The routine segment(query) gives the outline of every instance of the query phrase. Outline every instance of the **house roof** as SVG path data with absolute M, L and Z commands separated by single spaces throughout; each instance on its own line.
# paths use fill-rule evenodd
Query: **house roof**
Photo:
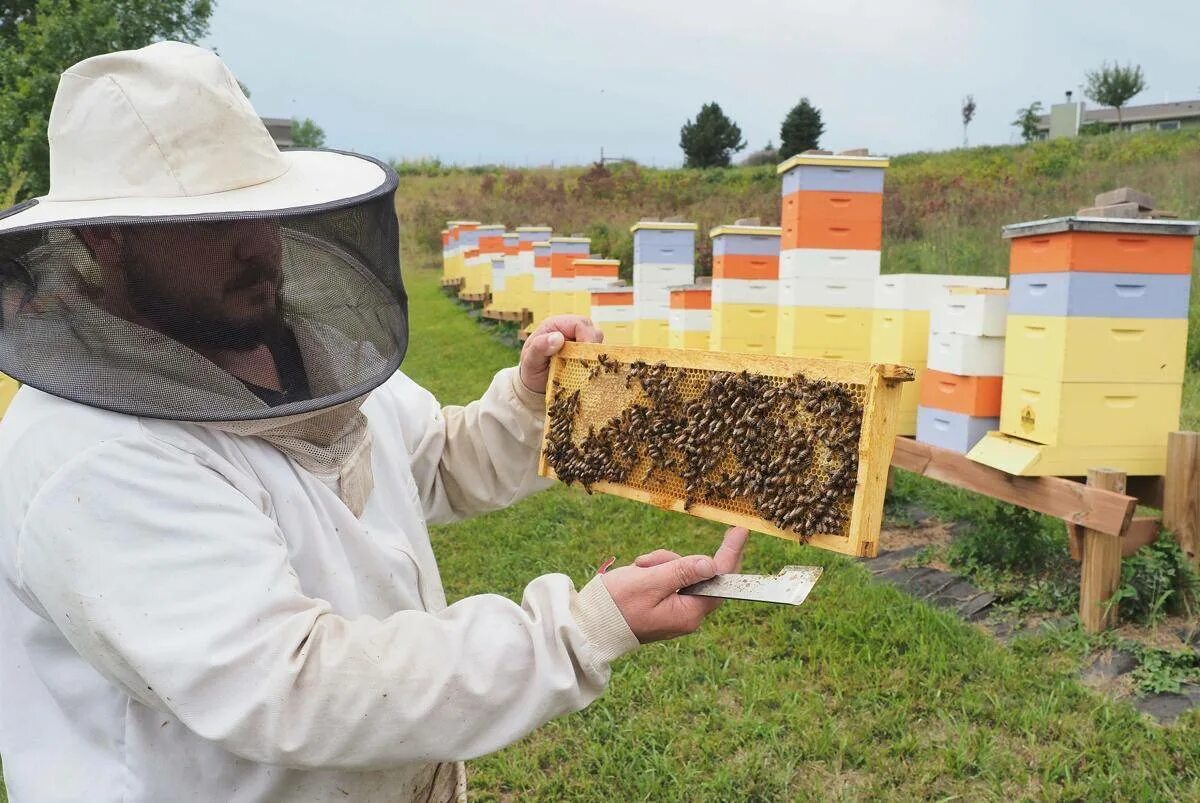
M 1123 107 L 1121 113 L 1121 121 L 1125 123 L 1152 122 L 1183 119 L 1200 118 L 1200 99 L 1186 101 Z M 1096 122 L 1117 123 L 1117 110 L 1111 107 L 1084 110 L 1082 123 Z M 1039 128 L 1049 129 L 1050 115 L 1044 115 L 1039 118 Z

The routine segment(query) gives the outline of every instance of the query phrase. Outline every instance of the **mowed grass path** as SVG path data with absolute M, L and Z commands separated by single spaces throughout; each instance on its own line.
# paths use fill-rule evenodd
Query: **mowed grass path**
M 585 711 L 551 723 L 514 746 L 468 764 L 475 799 L 643 800 L 1020 799 L 1195 799 L 1200 797 L 1200 717 L 1168 729 L 1151 724 L 1130 707 L 1094 695 L 1075 679 L 1079 661 L 1070 634 L 1027 640 L 1005 649 L 979 630 L 874 582 L 856 562 L 765 536 L 754 536 L 746 560 L 746 571 L 772 572 L 789 563 L 821 564 L 827 570 L 806 604 L 796 609 L 744 603 L 726 603 L 693 637 L 645 647 L 616 663 L 608 692 Z M 618 499 L 557 487 L 500 513 L 435 530 L 434 541 L 450 600 L 488 591 L 519 599 L 524 583 L 544 572 L 565 572 L 582 585 L 601 558 L 614 553 L 624 562 L 661 545 L 682 552 L 711 551 L 719 541 L 721 527 Z M 439 292 L 434 269 L 408 270 L 413 333 L 403 369 L 448 403 L 465 403 L 481 394 L 495 371 L 515 362 L 517 352 L 500 344 Z

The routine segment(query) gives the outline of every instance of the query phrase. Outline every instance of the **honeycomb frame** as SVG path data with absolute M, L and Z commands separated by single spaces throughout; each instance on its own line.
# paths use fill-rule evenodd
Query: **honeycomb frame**
M 901 383 L 914 379 L 912 370 L 903 366 L 833 360 L 597 344 L 567 343 L 551 363 L 547 389 L 547 410 L 551 410 L 569 394 L 580 391 L 572 422 L 571 441 L 578 444 L 599 424 L 613 421 L 633 405 L 653 406 L 638 381 L 627 382 L 628 368 L 636 363 L 679 369 L 677 381 L 692 391 L 682 401 L 699 401 L 698 382 L 704 375 L 731 374 L 761 378 L 772 386 L 784 386 L 797 375 L 845 388 L 862 406 L 849 408 L 858 414 L 857 461 L 852 496 L 847 496 L 838 519 L 845 523 L 835 532 L 798 533 L 775 525 L 744 499 L 689 498 L 682 477 L 660 468 L 647 468 L 636 481 L 594 481 L 587 488 L 707 519 L 850 555 L 872 557 L 877 553 L 883 504 L 895 435 Z M 552 415 L 547 414 L 538 474 L 544 477 L 558 478 L 547 455 L 551 442 Z M 653 465 L 644 457 L 638 466 Z

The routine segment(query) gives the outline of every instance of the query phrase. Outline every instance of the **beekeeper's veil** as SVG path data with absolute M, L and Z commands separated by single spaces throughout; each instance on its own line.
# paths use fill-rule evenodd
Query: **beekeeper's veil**
M 92 406 L 137 416 L 205 423 L 227 431 L 265 438 L 331 485 L 357 513 L 370 492 L 369 435 L 358 405 L 397 369 L 407 345 L 407 306 L 399 268 L 394 172 L 371 158 L 329 151 L 280 151 L 231 74 L 214 53 L 189 45 L 168 42 L 84 60 L 63 74 L 50 118 L 51 187 L 48 195 L 0 212 L 0 371 L 48 393 Z

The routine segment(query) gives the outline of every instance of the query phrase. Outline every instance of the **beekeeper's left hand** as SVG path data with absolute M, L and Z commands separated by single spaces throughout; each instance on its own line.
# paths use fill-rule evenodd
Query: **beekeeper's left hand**
M 589 319 L 574 315 L 560 315 L 548 318 L 532 332 L 525 342 L 520 356 L 520 378 L 525 387 L 536 393 L 545 393 L 550 360 L 561 349 L 564 342 L 568 340 L 579 342 L 602 343 L 604 334 Z

